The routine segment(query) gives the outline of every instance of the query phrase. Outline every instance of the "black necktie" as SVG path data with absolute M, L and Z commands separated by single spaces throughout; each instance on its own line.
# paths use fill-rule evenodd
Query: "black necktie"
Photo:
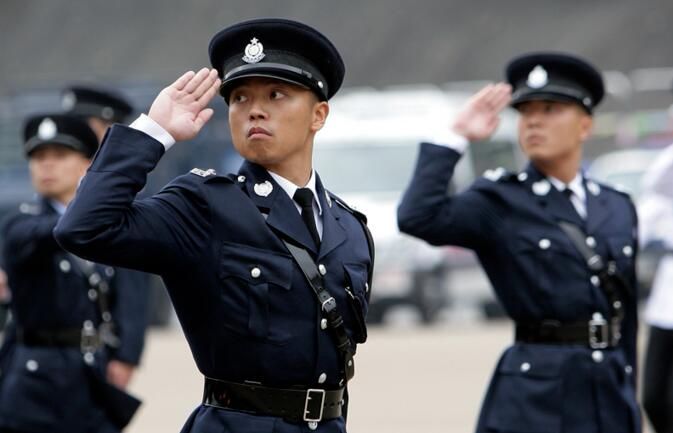
M 575 194 L 570 187 L 567 186 L 561 191 L 566 198 L 567 198 L 572 208 L 580 217 L 580 218 L 584 219 L 581 214 L 577 211 L 577 209 L 571 199 Z
M 301 216 L 311 235 L 317 246 L 320 245 L 320 238 L 317 229 L 313 209 L 313 204 L 314 196 L 312 192 L 309 188 L 298 188 L 292 198 L 301 206 Z

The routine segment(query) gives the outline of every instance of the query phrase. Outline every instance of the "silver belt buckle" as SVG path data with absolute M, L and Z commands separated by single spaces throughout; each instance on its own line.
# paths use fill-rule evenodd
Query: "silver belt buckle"
M 81 332 L 80 347 L 82 354 L 92 353 L 96 352 L 100 345 L 100 341 L 99 336 L 97 331 L 89 321 L 86 321 L 83 326 Z
M 326 393 L 324 389 L 308 389 L 306 393 L 305 406 L 304 411 L 303 420 L 307 422 L 314 422 L 316 423 L 321 421 L 323 415 L 324 405 Z M 316 403 L 311 403 L 315 398 L 319 398 L 319 412 L 317 417 L 311 417 L 312 412 L 308 405 L 314 406 Z
M 597 317 L 591 319 L 588 323 L 589 337 L 589 346 L 593 349 L 604 349 L 608 347 L 609 343 L 609 333 L 608 322 L 603 318 L 595 318 Z

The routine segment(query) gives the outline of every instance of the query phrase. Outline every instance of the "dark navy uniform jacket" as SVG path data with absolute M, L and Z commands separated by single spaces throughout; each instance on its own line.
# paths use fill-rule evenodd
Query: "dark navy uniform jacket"
M 636 219 L 633 204 L 626 195 L 592 181 L 585 181 L 587 193 L 587 221 L 579 216 L 569 200 L 551 184 L 531 165 L 519 175 L 496 171 L 476 181 L 466 192 L 453 196 L 447 196 L 447 186 L 461 154 L 449 148 L 423 142 L 413 179 L 398 209 L 399 228 L 434 245 L 455 245 L 474 249 L 508 315 L 515 321 L 526 322 L 553 320 L 564 322 L 588 321 L 596 311 L 609 318 L 607 300 L 578 251 L 557 224 L 560 219 L 580 226 L 596 243 L 596 250 L 606 259 L 615 260 L 620 271 L 635 289 Z M 515 344 L 506 350 L 498 364 L 484 401 L 477 432 L 580 433 L 634 433 L 640 431 L 639 413 L 635 399 L 636 331 L 636 298 L 634 294 L 625 300 L 626 313 L 619 348 L 593 352 L 587 345 Z
M 89 284 L 75 257 L 63 250 L 55 241 L 52 232 L 59 218 L 59 214 L 46 199 L 34 204 L 23 204 L 19 212 L 9 218 L 4 228 L 4 257 L 12 294 L 13 323 L 3 344 L 0 383 L 0 427 L 29 432 L 71 432 L 115 431 L 95 401 L 89 390 L 90 374 L 104 375 L 106 361 L 111 358 L 132 364 L 138 364 L 143 347 L 148 297 L 145 291 L 137 288 L 138 272 L 97 265 L 94 270 L 110 285 L 113 320 L 117 323 L 121 346 L 114 350 L 99 351 L 94 366 L 86 366 L 79 347 L 62 348 L 27 346 L 17 341 L 16 328 L 35 331 L 74 328 L 81 328 L 87 319 L 97 326 L 101 315 L 96 303 L 88 297 Z
M 276 387 L 296 386 L 331 389 L 338 388 L 342 378 L 340 357 L 328 330 L 322 329 L 318 301 L 276 231 L 306 247 L 326 269 L 326 286 L 335 298 L 353 340 L 363 340 L 356 332 L 356 315 L 364 313 L 370 257 L 366 237 L 356 216 L 326 191 L 318 178 L 316 186 L 323 213 L 323 237 L 318 250 L 292 200 L 262 167 L 245 161 L 237 177 L 218 176 L 211 171 L 195 170 L 178 178 L 153 197 L 133 201 L 165 150 L 162 144 L 140 131 L 115 124 L 111 130 L 81 184 L 77 196 L 55 230 L 56 238 L 66 249 L 91 260 L 159 274 L 165 283 L 199 370 L 207 377 L 238 382 L 253 381 Z M 182 430 L 186 432 L 223 432 L 252 433 L 309 431 L 306 423 L 294 425 L 277 418 L 260 416 L 201 406 L 192 415 Z M 318 427 L 319 432 L 345 432 L 344 420 L 340 418 L 321 422 Z M 358 312 L 349 308 L 345 287 L 351 287 L 364 306 Z M 266 182 L 273 188 L 261 187 L 254 188 Z

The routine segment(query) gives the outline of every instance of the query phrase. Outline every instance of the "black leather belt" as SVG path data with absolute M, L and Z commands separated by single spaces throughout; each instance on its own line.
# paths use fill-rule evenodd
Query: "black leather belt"
M 16 332 L 17 341 L 22 344 L 29 346 L 62 347 L 72 347 L 79 348 L 83 353 L 88 352 L 94 352 L 100 348 L 102 343 L 95 328 L 85 326 L 82 328 L 40 329 L 26 329 L 21 327 L 17 327 Z
M 209 378 L 205 378 L 203 405 L 262 415 L 279 417 L 291 422 L 319 422 L 323 420 L 341 417 L 344 392 L 344 387 L 336 390 L 312 389 L 301 390 L 274 388 L 254 384 L 229 382 Z
M 43 330 L 33 330 L 17 328 L 16 334 L 18 342 L 25 345 L 32 346 L 69 347 L 79 347 L 81 342 L 82 334 L 81 329 L 73 328 Z
M 545 321 L 534 323 L 516 323 L 516 341 L 524 343 L 553 344 L 575 344 L 584 345 L 594 349 L 603 349 L 616 347 L 621 337 L 619 321 L 609 322 L 599 315 L 586 322 L 562 323 L 555 321 Z

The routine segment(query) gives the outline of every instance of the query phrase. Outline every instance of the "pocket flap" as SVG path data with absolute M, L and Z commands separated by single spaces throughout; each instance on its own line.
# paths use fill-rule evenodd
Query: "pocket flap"
M 293 266 L 291 255 L 286 255 L 235 243 L 224 242 L 221 248 L 220 269 L 220 278 L 235 277 L 246 281 L 251 284 L 271 283 L 287 290 L 291 289 Z
M 555 352 L 554 348 L 537 347 L 532 350 L 527 346 L 513 346 L 504 356 L 498 368 L 499 373 L 511 375 L 520 375 L 535 378 L 552 378 L 559 377 L 564 363 L 564 357 L 560 354 Z

